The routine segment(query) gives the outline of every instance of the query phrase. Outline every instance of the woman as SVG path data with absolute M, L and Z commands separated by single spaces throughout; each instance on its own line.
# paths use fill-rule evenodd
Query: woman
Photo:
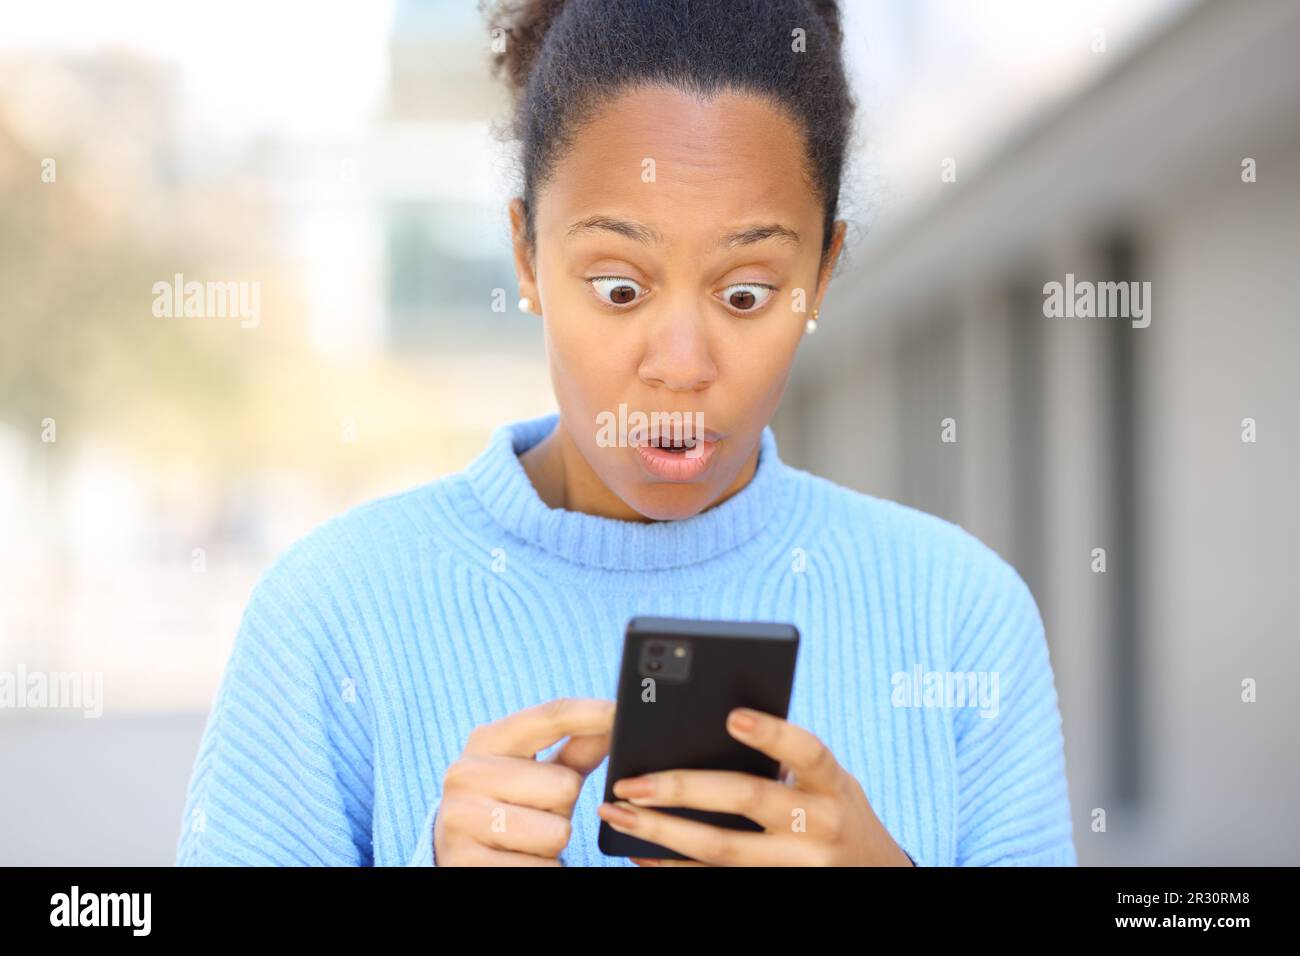
M 938 518 L 841 487 L 782 463 L 769 425 L 801 337 L 813 329 L 845 234 L 835 213 L 853 106 L 840 57 L 839 10 L 828 0 L 539 0 L 490 11 L 499 63 L 515 92 L 524 184 L 510 209 L 521 306 L 541 316 L 559 413 L 503 426 L 465 472 L 349 510 L 298 542 L 261 578 L 250 600 L 195 763 L 178 851 L 179 863 L 442 865 L 630 865 L 597 849 L 599 819 L 709 865 L 899 865 L 1074 864 L 1060 719 L 1041 619 L 1032 596 L 1013 568 L 963 530 Z M 789 719 L 735 710 L 728 731 L 784 765 L 780 782 L 737 774 L 674 771 L 650 776 L 611 807 L 600 805 L 613 713 L 612 692 L 626 621 L 635 614 L 794 622 L 803 636 Z M 725 830 L 648 808 L 648 804 L 740 812 L 764 826 L 763 833 Z M 680 413 L 704 431 L 623 435 L 608 425 L 636 414 Z M 935 673 L 994 690 L 975 704 L 933 694 Z

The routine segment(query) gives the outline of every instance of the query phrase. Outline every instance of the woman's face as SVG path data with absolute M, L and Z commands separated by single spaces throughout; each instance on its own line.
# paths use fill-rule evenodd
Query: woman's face
M 521 203 L 511 203 L 520 289 L 543 314 L 547 352 L 559 410 L 565 481 L 596 481 L 640 516 L 660 520 L 692 516 L 740 490 L 753 474 L 762 431 L 776 409 L 807 319 L 819 304 L 843 238 L 844 223 L 837 222 L 827 267 L 819 271 L 823 208 L 803 175 L 803 146 L 797 127 L 759 97 L 727 94 L 706 101 L 657 85 L 629 92 L 607 105 L 581 130 L 536 199 L 534 258 L 524 246 Z M 681 420 L 706 429 L 704 446 L 685 453 L 633 447 L 621 439 L 619 420 L 634 426 L 636 413 L 682 413 Z

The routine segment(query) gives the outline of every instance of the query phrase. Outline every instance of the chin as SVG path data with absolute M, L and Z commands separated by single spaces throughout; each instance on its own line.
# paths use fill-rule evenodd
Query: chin
M 714 497 L 704 487 L 685 483 L 679 484 L 660 483 L 624 499 L 633 508 L 645 517 L 657 521 L 679 520 L 691 517 L 708 508 Z

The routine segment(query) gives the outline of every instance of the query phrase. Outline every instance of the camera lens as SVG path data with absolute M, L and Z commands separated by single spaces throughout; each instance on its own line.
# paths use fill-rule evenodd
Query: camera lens
M 662 662 L 656 660 L 652 660 L 647 663 L 647 670 L 654 671 L 659 671 L 662 667 Z

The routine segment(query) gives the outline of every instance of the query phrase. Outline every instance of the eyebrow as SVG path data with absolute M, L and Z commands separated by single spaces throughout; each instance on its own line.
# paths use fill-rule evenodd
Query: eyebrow
M 591 231 L 608 231 L 647 245 L 657 243 L 662 244 L 663 236 L 659 231 L 636 221 L 598 215 L 574 222 L 567 231 L 566 239 Z M 717 242 L 718 247 L 734 247 L 754 244 L 772 238 L 776 238 L 794 245 L 800 244 L 801 238 L 797 232 L 782 225 L 774 223 L 750 227 L 724 235 Z
M 731 247 L 747 245 L 763 241 L 770 238 L 777 238 L 794 245 L 800 245 L 801 239 L 797 232 L 779 224 L 769 224 L 748 228 L 722 237 L 719 241 L 718 246 L 725 245 Z

